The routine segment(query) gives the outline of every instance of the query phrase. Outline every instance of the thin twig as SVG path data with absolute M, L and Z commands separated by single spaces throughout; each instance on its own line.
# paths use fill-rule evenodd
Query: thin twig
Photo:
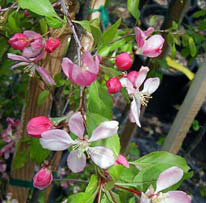
M 75 29 L 75 28 L 72 22 L 71 17 L 69 14 L 69 13 L 65 4 L 64 0 L 59 1 L 61 2 L 61 6 L 63 10 L 63 12 L 67 19 L 67 21 L 70 27 L 73 34 L 75 40 L 78 46 L 77 50 L 77 54 L 79 66 L 80 66 L 81 60 L 81 50 L 83 50 L 83 48 L 80 41 Z

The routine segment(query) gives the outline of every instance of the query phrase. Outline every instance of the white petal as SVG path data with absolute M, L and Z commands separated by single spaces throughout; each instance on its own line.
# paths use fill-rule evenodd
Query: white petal
M 84 153 L 81 153 L 77 150 L 73 150 L 75 151 L 71 151 L 67 159 L 67 164 L 71 171 L 75 173 L 77 173 L 83 171 L 86 165 L 86 157 Z
M 156 78 L 150 78 L 145 81 L 143 90 L 141 91 L 144 93 L 146 93 L 150 95 L 156 91 L 159 86 L 160 82 L 160 80 L 157 76 Z
M 90 142 L 96 141 L 98 140 L 107 138 L 112 136 L 117 133 L 118 128 L 118 124 L 120 124 L 116 121 L 104 121 L 106 122 L 102 122 L 93 132 L 91 138 L 87 141 Z
M 129 117 L 131 122 L 136 122 L 136 123 L 140 128 L 141 126 L 139 119 L 140 117 L 140 112 L 141 104 L 140 99 L 137 95 L 136 97 L 134 97 L 132 102 L 131 103 L 130 111 L 130 115 Z
M 104 147 L 99 146 L 97 147 L 90 147 L 88 150 L 89 155 L 90 153 L 91 158 L 95 164 L 99 166 L 101 168 L 106 169 L 113 165 L 114 165 L 115 161 L 114 156 L 112 150 L 108 149 Z
M 142 191 L 141 196 L 140 203 L 151 203 L 151 200 L 146 196 L 148 195 L 145 195 Z
M 173 167 L 172 167 L 164 171 L 159 175 L 156 185 L 156 189 L 155 193 L 157 193 L 162 190 L 163 190 L 175 184 L 180 181 L 183 176 L 184 173 L 182 169 L 175 166 Z
M 132 83 L 126 78 L 124 78 L 120 79 L 120 80 L 122 87 L 125 87 L 129 95 L 130 94 L 134 94 L 135 92 L 135 88 L 134 88 Z
M 57 129 L 53 129 L 55 130 L 49 130 L 41 134 L 40 142 L 43 148 L 45 148 L 54 151 L 61 151 L 66 149 L 70 146 L 76 143 L 76 142 L 72 140 L 68 133 L 63 130 Z
M 69 127 L 72 133 L 73 133 L 81 139 L 83 139 L 84 132 L 85 130 L 83 118 L 81 113 L 79 112 L 77 112 L 73 114 L 69 120 Z
M 139 88 L 141 86 L 145 79 L 149 70 L 149 68 L 144 66 L 142 66 L 139 71 L 139 73 L 136 80 L 135 84 L 136 88 Z
M 191 196 L 182 191 L 172 191 L 165 194 L 168 196 L 165 200 L 165 202 L 170 203 L 191 203 L 192 201 L 192 200 Z

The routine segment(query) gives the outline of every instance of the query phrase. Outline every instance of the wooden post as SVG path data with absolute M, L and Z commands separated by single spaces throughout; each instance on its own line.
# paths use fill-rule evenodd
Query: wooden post
M 181 147 L 185 137 L 194 119 L 200 108 L 203 103 L 206 96 L 206 59 L 205 61 L 201 66 L 196 74 L 191 86 L 175 119 L 172 125 L 168 135 L 162 148 L 162 150 L 168 151 L 173 153 L 177 153 Z

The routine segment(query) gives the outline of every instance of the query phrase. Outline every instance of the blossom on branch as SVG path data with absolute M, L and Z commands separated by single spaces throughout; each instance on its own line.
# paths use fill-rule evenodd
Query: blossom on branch
M 76 140 L 73 140 L 67 132 L 63 130 L 57 129 L 49 130 L 41 134 L 40 142 L 42 147 L 54 151 L 60 151 L 65 150 L 71 146 L 73 146 L 73 151 L 71 151 L 67 159 L 67 164 L 71 171 L 76 173 L 83 171 L 86 165 L 86 157 L 85 153 L 90 157 L 95 164 L 104 169 L 108 168 L 114 164 L 115 162 L 114 156 L 112 150 L 101 146 L 90 147 L 90 143 L 93 142 L 110 137 L 117 133 L 118 127 L 118 121 L 107 121 L 103 122 L 92 132 L 92 136 L 88 139 L 84 136 L 85 131 L 84 122 L 83 118 L 80 112 L 75 112 L 72 116 L 69 121 L 69 125 L 70 131 L 78 137 Z
M 148 102 L 151 97 L 151 94 L 155 92 L 158 87 L 160 83 L 160 79 L 156 77 L 154 78 L 150 78 L 145 81 L 145 79 L 149 70 L 149 68 L 147 67 L 142 66 L 139 72 L 138 73 L 135 81 L 131 81 L 129 76 L 128 78 L 126 77 L 122 78 L 120 81 L 123 87 L 125 87 L 129 95 L 132 99 L 130 110 L 129 118 L 131 122 L 136 123 L 140 128 L 141 126 L 139 119 L 140 115 L 140 111 L 141 105 L 146 106 Z M 140 87 L 144 82 L 144 87 L 140 92 Z
M 156 190 L 151 186 L 153 185 L 151 185 L 146 192 L 141 194 L 141 198 L 140 203 L 191 203 L 192 201 L 191 196 L 187 195 L 185 192 L 181 191 L 172 191 L 164 193 L 161 192 L 161 191 L 166 189 L 173 185 L 174 185 L 179 182 L 182 178 L 184 173 L 182 169 L 177 167 L 172 167 L 164 171 L 159 175 L 156 185 Z
M 141 54 L 144 56 L 151 57 L 151 58 L 159 56 L 161 54 L 163 45 L 165 40 L 164 39 L 161 35 L 157 34 L 154 35 L 150 37 L 150 35 L 154 32 L 154 28 L 152 27 L 148 28 L 147 31 L 143 32 L 139 27 L 135 27 L 136 42 L 137 42 L 138 47 L 137 54 Z
M 62 64 L 62 68 L 64 73 L 68 78 L 70 80 L 75 84 L 81 86 L 85 87 L 86 86 L 90 86 L 97 78 L 97 77 L 99 70 L 99 57 L 97 56 L 96 55 L 95 60 L 89 52 L 86 51 L 82 54 L 81 59 L 81 64 L 79 65 L 74 64 L 69 58 L 63 58 Z

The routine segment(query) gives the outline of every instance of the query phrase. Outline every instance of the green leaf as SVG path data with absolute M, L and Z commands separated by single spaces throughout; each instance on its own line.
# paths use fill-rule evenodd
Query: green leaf
M 96 81 L 89 87 L 88 102 L 88 110 L 89 112 L 99 114 L 106 118 L 110 120 L 112 119 L 112 97 L 108 94 L 106 86 L 101 84 L 97 81 Z
M 160 151 L 158 152 L 154 152 L 149 154 L 142 157 L 136 161 L 132 162 L 140 169 L 139 173 L 135 177 L 133 182 L 137 184 L 136 186 L 141 188 L 138 189 L 145 191 L 152 183 L 155 187 L 155 183 L 161 172 L 173 166 L 176 166 L 180 168 L 184 171 L 185 175 L 182 180 L 190 176 L 188 172 L 190 168 L 188 166 L 184 158 L 181 157 L 164 151 Z M 179 183 L 172 187 L 175 189 L 180 185 Z
M 98 180 L 97 176 L 96 175 L 92 175 L 91 177 L 88 185 L 85 192 L 78 193 L 76 194 L 70 195 L 67 201 L 67 203 L 83 203 L 81 202 L 88 203 L 93 203 L 94 200 L 97 194 Z
M 40 26 L 42 34 L 44 34 L 48 32 L 48 27 L 47 22 L 45 18 L 43 18 L 38 22 L 40 22 Z
M 41 92 L 38 97 L 37 103 L 38 105 L 42 105 L 45 101 L 49 95 L 49 91 L 47 90 L 45 90 Z
M 194 120 L 192 126 L 192 127 L 194 131 L 198 131 L 200 128 L 198 120 Z
M 30 148 L 29 152 L 31 160 L 33 160 L 35 163 L 40 164 L 48 157 L 51 152 L 52 151 L 42 148 L 42 147 L 39 141 L 39 139 L 31 138 L 32 139 L 31 142 L 30 146 L 29 150 Z
M 86 20 L 79 21 L 75 20 L 73 20 L 73 22 L 78 24 L 82 26 L 87 32 L 91 32 L 90 23 L 90 21 Z
M 23 9 L 28 9 L 35 13 L 39 15 L 50 17 L 53 16 L 57 16 L 58 18 L 58 15 L 56 13 L 49 0 L 37 0 L 39 1 L 33 0 L 18 0 L 18 2 L 19 6 Z
M 18 151 L 18 153 L 16 153 L 16 155 L 14 159 L 13 158 L 12 167 L 14 169 L 18 169 L 24 167 L 24 166 L 28 159 L 28 154 L 26 150 L 22 151 Z
M 118 29 L 119 25 L 120 27 L 121 19 L 119 19 L 116 23 L 109 27 L 107 29 L 103 34 L 102 39 L 102 43 L 105 45 L 111 42 L 115 37 L 117 33 Z
M 139 0 L 128 0 L 127 2 L 127 6 L 129 11 L 133 16 L 136 20 L 138 20 L 140 15 L 139 6 Z
M 15 33 L 21 32 L 21 29 L 18 25 L 17 21 L 18 17 L 17 19 L 18 12 L 16 11 L 15 11 L 11 13 L 10 14 L 8 18 L 8 24 L 14 34 Z
M 94 39 L 94 42 L 98 45 L 101 41 L 102 37 L 102 33 L 99 27 L 98 26 L 90 25 L 91 32 Z
M 53 28 L 57 28 L 61 27 L 64 21 L 62 19 L 55 17 L 46 17 L 47 22 L 49 26 Z
M 193 58 L 197 53 L 197 49 L 194 41 L 192 37 L 190 37 L 188 38 L 190 53 Z
M 196 11 L 193 15 L 194 18 L 197 18 L 202 17 L 206 15 L 206 11 L 204 10 L 199 10 L 201 11 Z
M 176 47 L 174 42 L 171 48 L 171 56 L 174 60 L 176 57 Z

